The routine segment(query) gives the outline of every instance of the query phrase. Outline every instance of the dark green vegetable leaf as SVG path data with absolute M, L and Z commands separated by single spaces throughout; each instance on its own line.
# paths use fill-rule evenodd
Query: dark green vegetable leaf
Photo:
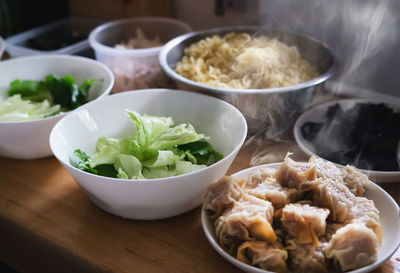
M 197 141 L 177 146 L 178 149 L 185 152 L 187 155 L 186 154 L 186 159 L 192 161 L 193 163 L 193 158 L 197 159 L 196 160 L 195 164 L 203 164 L 208 166 L 217 162 L 223 158 L 223 155 L 214 150 L 210 143 L 209 143 L 204 139 Z
M 46 99 L 50 101 L 52 100 L 52 98 L 50 93 L 48 89 L 43 83 L 43 82 L 27 80 L 21 80 L 17 79 L 10 83 L 10 87 L 8 91 L 8 95 L 11 96 L 18 94 L 20 94 L 22 99 L 27 100 L 38 102 L 44 101 Z
M 42 81 L 21 80 L 17 79 L 10 83 L 10 87 L 8 91 L 9 96 L 20 94 L 22 99 L 40 102 L 46 99 L 50 101 L 53 104 L 59 104 L 64 110 L 72 110 L 88 102 L 89 89 L 96 79 L 85 80 L 79 87 L 75 82 L 75 80 L 70 74 L 60 78 L 54 75 L 50 74 Z
M 115 178 L 117 178 L 117 176 L 118 172 L 116 171 L 114 166 L 111 164 L 101 164 L 103 165 L 99 165 L 94 168 L 97 172 L 98 175 L 103 176 Z
M 79 86 L 79 89 L 80 95 L 84 97 L 84 98 L 88 98 L 89 94 L 89 90 L 91 86 L 92 86 L 95 81 L 95 79 L 90 79 L 92 80 L 85 79 L 83 83 Z
M 91 167 L 90 164 L 88 155 L 84 152 L 79 149 L 76 149 L 73 153 L 73 155 L 70 160 L 71 164 L 75 167 L 81 170 L 95 174 L 99 173 L 98 172 L 96 169 Z
M 97 166 L 93 168 L 90 165 L 90 160 L 88 155 L 84 152 L 77 148 L 74 152 L 72 157 L 70 161 L 73 166 L 79 169 L 84 171 L 102 176 L 117 178 L 117 172 L 112 164 L 102 164 Z

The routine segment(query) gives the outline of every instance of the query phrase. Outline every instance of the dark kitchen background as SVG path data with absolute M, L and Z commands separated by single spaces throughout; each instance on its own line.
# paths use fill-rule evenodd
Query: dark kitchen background
M 381 101 L 400 102 L 399 95 L 400 77 L 396 68 L 400 62 L 400 55 L 396 52 L 400 45 L 400 1 L 394 0 L 338 0 L 334 1 L 324 0 L 207 0 L 200 1 L 194 0 L 63 0 L 56 1 L 46 0 L 31 1 L 27 0 L 0 0 L 0 36 L 5 37 L 70 16 L 79 16 L 108 21 L 121 18 L 140 16 L 164 16 L 176 18 L 188 23 L 195 29 L 209 28 L 218 26 L 243 24 L 250 25 L 258 24 L 270 27 L 279 26 L 314 36 L 322 40 L 332 47 L 336 52 L 340 52 L 341 63 L 340 70 L 336 77 L 328 82 L 327 86 L 341 94 L 376 98 L 377 95 Z

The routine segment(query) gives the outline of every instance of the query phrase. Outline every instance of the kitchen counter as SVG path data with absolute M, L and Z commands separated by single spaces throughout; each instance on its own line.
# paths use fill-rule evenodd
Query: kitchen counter
M 222 257 L 211 247 L 204 234 L 201 225 L 199 207 L 182 215 L 167 219 L 151 221 L 140 221 L 123 219 L 105 212 L 93 204 L 74 180 L 54 157 L 36 160 L 16 160 L 0 157 L 0 260 L 8 264 L 20 272 L 86 272 L 151 272 L 155 273 L 168 272 L 241 272 Z M 229 170 L 229 174 L 248 167 L 254 147 L 245 145 Z M 390 259 L 373 272 L 386 273 L 400 272 L 400 249 Z M 400 203 L 400 183 L 388 183 L 380 185 Z M 306 159 L 305 155 L 297 153 L 295 160 Z

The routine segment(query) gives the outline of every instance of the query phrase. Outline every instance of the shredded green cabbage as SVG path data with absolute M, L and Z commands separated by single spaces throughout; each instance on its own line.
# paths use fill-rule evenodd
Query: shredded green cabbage
M 84 152 L 78 149 L 75 151 L 70 160 L 72 165 L 82 170 L 100 175 L 125 179 L 146 179 L 159 178 L 180 175 L 204 168 L 220 160 L 224 157 L 214 150 L 204 135 L 197 133 L 191 124 L 186 123 L 175 125 L 171 117 L 160 117 L 145 115 L 141 115 L 134 111 L 126 110 L 126 113 L 136 128 L 136 132 L 130 137 L 121 139 L 101 137 L 97 140 L 96 149 L 94 153 L 89 156 Z
M 60 105 L 55 105 L 51 106 L 50 102 L 47 100 L 40 102 L 32 102 L 28 100 L 23 100 L 19 94 L 9 97 L 0 103 L 0 122 L 4 122 L 25 121 L 43 118 L 54 115 L 60 111 Z

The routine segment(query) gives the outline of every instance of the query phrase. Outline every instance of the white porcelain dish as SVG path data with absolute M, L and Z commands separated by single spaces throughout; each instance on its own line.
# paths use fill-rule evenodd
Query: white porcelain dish
M 190 210 L 201 204 L 205 190 L 209 184 L 216 181 L 225 174 L 242 145 L 247 135 L 247 124 L 242 114 L 233 106 L 219 99 L 197 93 L 178 90 L 162 89 L 148 89 L 142 90 L 122 92 L 88 104 L 60 120 L 53 129 L 50 136 L 50 145 L 53 152 L 56 157 L 96 205 L 108 212 L 125 218 L 136 219 L 158 219 L 174 216 Z M 210 136 L 210 142 L 214 149 L 223 154 L 224 158 L 218 162 L 208 167 L 188 174 L 166 178 L 142 180 L 131 180 L 103 177 L 79 170 L 70 164 L 70 158 L 74 150 L 78 148 L 91 155 L 94 151 L 97 139 L 102 136 L 119 138 L 130 136 L 135 128 L 123 112 L 126 108 L 143 114 L 172 117 L 176 124 L 190 122 L 198 132 Z
M 60 77 L 68 74 L 73 76 L 78 84 L 82 83 L 84 79 L 88 79 L 95 78 L 100 80 L 94 83 L 89 92 L 89 97 L 91 101 L 109 94 L 114 82 L 113 74 L 109 68 L 97 61 L 88 58 L 69 55 L 40 55 L 15 58 L 0 62 L 0 100 L 5 99 L 10 82 L 16 79 L 27 80 L 42 80 L 48 75 L 52 73 Z M 0 122 L 0 156 L 19 159 L 33 159 L 45 157 L 52 155 L 48 141 L 51 130 L 55 123 L 68 113 L 65 113 L 50 117 L 36 120 L 13 122 Z
M 389 194 L 375 183 L 370 183 L 366 191 L 366 197 L 373 200 L 380 213 L 380 220 L 383 230 L 383 238 L 382 243 L 378 252 L 378 256 L 377 261 L 370 265 L 353 271 L 347 271 L 347 273 L 363 273 L 371 271 L 379 266 L 392 256 L 399 246 L 400 244 L 400 214 L 399 207 Z M 212 222 L 208 219 L 206 211 L 203 206 L 201 216 L 203 230 L 208 240 L 214 249 L 223 257 L 231 263 L 242 270 L 249 273 L 272 273 L 268 271 L 248 265 L 234 258 L 222 249 L 217 242 Z M 273 163 L 252 167 L 233 174 L 234 178 L 242 179 L 248 176 L 251 172 L 260 167 L 278 168 L 281 163 Z
M 305 112 L 297 119 L 293 128 L 294 132 L 294 137 L 298 145 L 306 154 L 310 156 L 314 155 L 319 156 L 316 152 L 311 142 L 307 141 L 303 136 L 301 132 L 301 128 L 305 122 L 323 122 L 327 109 L 337 103 L 341 106 L 343 110 L 347 110 L 351 108 L 358 103 L 371 103 L 372 101 L 368 99 L 344 99 L 330 102 L 319 105 L 312 108 Z M 372 181 L 377 182 L 400 182 L 400 171 L 379 171 L 359 169 L 364 173 L 368 175 Z M 400 111 L 400 107 L 386 105 L 396 111 Z M 334 162 L 338 167 L 343 167 L 343 165 Z M 376 101 L 372 103 L 379 103 Z

